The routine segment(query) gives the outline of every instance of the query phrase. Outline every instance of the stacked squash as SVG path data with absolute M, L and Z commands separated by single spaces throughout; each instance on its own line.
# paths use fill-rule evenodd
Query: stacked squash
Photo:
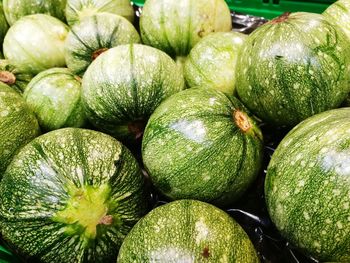
M 287 13 L 264 24 L 248 36 L 233 31 L 230 11 L 224 0 L 147 0 L 138 24 L 131 2 L 127 0 L 102 0 L 32 1 L 4 0 L 0 7 L 0 40 L 4 57 L 0 62 L 0 229 L 3 239 L 19 257 L 46 262 L 257 262 L 263 259 L 242 227 L 223 210 L 235 205 L 261 175 L 264 168 L 264 138 L 266 131 L 280 129 L 288 133 L 278 146 L 267 168 L 265 187 L 266 206 L 271 219 L 281 234 L 302 252 L 323 261 L 350 261 L 349 241 L 350 145 L 349 108 L 338 109 L 350 93 L 350 40 L 347 29 L 342 28 L 346 16 L 350 17 L 349 1 L 341 0 L 329 8 L 324 15 L 305 13 Z M 153 209 L 155 194 L 169 203 Z

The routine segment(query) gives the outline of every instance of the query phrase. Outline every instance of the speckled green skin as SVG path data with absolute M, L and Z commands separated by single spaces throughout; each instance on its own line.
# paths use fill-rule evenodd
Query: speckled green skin
M 247 36 L 237 32 L 218 32 L 220 33 L 211 34 L 203 38 L 191 51 L 184 65 L 184 74 L 188 87 L 213 88 L 229 94 L 234 94 L 236 79 L 235 77 L 237 60 L 239 51 L 242 47 Z
M 40 132 L 38 122 L 34 115 L 20 95 L 10 87 L 0 82 L 0 178 L 13 157 L 20 148 L 39 135 Z
M 107 13 L 101 13 L 84 19 L 80 23 L 73 26 L 72 29 L 68 35 L 65 45 L 65 56 L 68 68 L 81 77 L 94 59 L 93 54 L 97 51 L 105 48 L 108 49 L 123 44 L 136 43 L 140 43 L 140 36 L 132 24 L 126 19 L 118 15 Z
M 65 127 L 83 127 L 86 121 L 86 117 L 81 100 L 81 79 L 74 75 L 67 68 L 53 68 L 39 73 L 28 85 L 23 95 L 26 101 L 36 115 L 40 125 L 45 131 L 49 131 Z
M 338 0 L 333 4 L 328 7 L 324 12 L 323 14 L 326 19 L 330 22 L 335 24 L 344 31 L 350 41 L 350 1 L 348 0 Z
M 9 72 L 13 74 L 15 78 L 15 82 L 13 84 L 5 83 L 6 84 L 14 89 L 20 93 L 22 93 L 25 89 L 33 77 L 33 75 L 31 74 L 25 73 L 25 69 L 24 71 L 20 66 L 13 65 L 10 61 L 5 59 L 1 59 L 0 62 L 0 75 L 2 71 L 3 72 Z M 1 83 L 1 79 L 0 77 L 0 81 Z
M 7 23 L 3 9 L 3 5 L 1 1 L 0 4 L 0 51 L 2 50 L 2 46 L 3 40 L 7 31 L 9 27 Z
M 62 22 L 56 18 L 43 14 L 32 15 L 26 16 L 17 21 L 9 30 L 5 37 L 4 41 L 3 50 L 5 58 L 9 59 L 12 63 L 21 67 L 26 73 L 35 74 L 47 69 L 55 67 L 61 67 L 65 66 L 64 49 L 64 42 L 68 33 L 68 27 Z
M 124 17 L 133 23 L 134 17 L 134 11 L 131 5 L 130 0 L 87 0 L 89 1 L 83 0 L 67 0 L 66 13 L 66 18 L 69 25 L 71 26 L 77 23 L 86 17 L 94 15 L 98 13 L 106 12 L 116 14 Z
M 184 89 L 184 79 L 181 71 L 170 57 L 165 53 L 154 48 L 138 44 L 131 44 L 129 45 L 120 45 L 109 50 L 100 55 L 90 66 L 87 70 L 83 78 L 83 89 L 82 98 L 89 120 L 98 128 L 120 139 L 129 141 L 131 142 L 141 135 L 142 135 L 143 129 L 149 117 L 161 102 L 168 97 Z M 136 129 L 130 127 L 136 122 L 143 122 L 144 126 Z
M 253 128 L 245 133 L 241 131 L 234 121 L 233 115 L 235 110 L 244 110 L 243 105 L 235 98 L 213 89 L 189 89 L 174 95 L 159 106 L 151 117 L 146 127 L 142 145 L 142 153 L 143 161 L 155 186 L 164 194 L 172 199 L 196 199 L 216 204 L 222 206 L 232 203 L 244 192 L 255 178 L 261 166 L 262 154 L 262 140 L 261 132 L 252 119 L 248 119 Z
M 350 118 L 350 108 L 344 108 L 321 113 L 306 120 L 294 128 L 282 141 L 273 155 L 267 171 L 265 186 L 266 202 L 271 218 L 281 233 L 296 246 L 323 262 L 350 262 L 350 212 L 349 208 L 350 202 Z
M 281 22 L 274 21 L 261 26 L 248 37 L 237 63 L 237 92 L 242 101 L 252 112 L 265 121 L 276 126 L 293 126 L 310 116 L 339 106 L 346 97 L 350 89 L 350 46 L 344 33 L 326 21 L 322 15 L 307 13 L 293 13 L 285 20 Z
M 199 201 L 189 200 L 180 200 L 162 206 L 155 209 L 138 222 L 128 235 L 120 250 L 117 263 L 146 263 L 150 262 L 167 263 L 182 263 L 186 262 L 191 263 L 197 262 L 220 263 L 258 263 L 259 260 L 252 244 L 247 235 L 239 225 L 223 211 L 211 205 Z
M 21 252 L 29 256 L 35 256 L 43 262 L 115 262 L 119 248 L 124 238 L 131 228 L 145 214 L 147 198 L 145 194 L 143 177 L 140 169 L 136 161 L 127 148 L 114 139 L 107 135 L 94 131 L 72 128 L 67 128 L 48 133 L 34 140 L 20 151 L 7 170 L 0 185 L 0 224 L 3 237 L 15 246 Z M 82 238 L 86 230 L 82 228 L 79 221 L 73 224 L 66 224 L 56 219 L 59 212 L 66 208 L 70 196 L 69 189 L 75 187 L 83 190 L 89 187 L 98 189 L 103 185 L 107 185 L 111 188 L 107 197 L 108 209 L 105 213 L 113 217 L 110 225 L 102 224 L 96 225 L 97 236 L 87 242 Z
M 3 0 L 4 10 L 5 15 L 7 20 L 10 25 L 12 25 L 23 16 L 40 13 L 42 13 L 56 17 L 61 20 L 65 22 L 65 14 L 66 0 Z
M 203 37 L 214 32 L 227 32 L 231 30 L 232 25 L 230 12 L 225 0 L 147 0 L 144 6 L 140 21 L 140 30 L 143 43 L 157 48 L 164 51 L 173 57 L 178 56 L 186 56 L 198 41 Z

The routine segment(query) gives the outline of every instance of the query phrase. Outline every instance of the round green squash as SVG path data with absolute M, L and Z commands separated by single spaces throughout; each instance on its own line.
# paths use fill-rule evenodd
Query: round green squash
M 181 71 L 176 64 L 168 55 L 161 51 L 154 48 L 138 44 L 130 44 L 115 47 L 101 54 L 88 68 L 83 78 L 83 88 L 82 97 L 83 103 L 90 121 L 95 127 L 124 141 L 132 143 L 137 139 L 141 138 L 144 128 L 149 117 L 161 102 L 168 97 L 184 89 L 184 79 Z
M 68 27 L 58 19 L 48 15 L 42 14 L 35 14 L 33 15 L 25 16 L 16 22 L 8 31 L 5 37 L 3 48 L 4 56 L 14 64 L 21 67 L 26 73 L 32 74 L 36 74 L 47 69 L 55 67 L 61 67 L 65 66 L 64 48 L 64 44 L 68 31 Z
M 309 118 L 298 125 L 283 139 L 273 155 L 268 167 L 265 188 L 266 202 L 271 219 L 283 236 L 306 253 L 318 259 L 322 262 L 350 262 L 350 178 L 350 108 L 344 108 L 321 113 Z
M 323 14 L 326 19 L 330 22 L 336 25 L 344 31 L 350 42 L 350 1 L 348 0 L 338 0 L 327 8 L 324 12 Z
M 144 188 L 144 179 L 138 164 L 127 148 L 110 136 L 94 131 L 75 128 L 67 128 L 54 131 L 41 136 L 29 143 L 18 153 L 9 166 L 0 184 L 0 222 L 3 238 L 15 247 L 18 252 L 30 257 L 34 257 L 41 262 L 115 262 L 121 243 L 134 224 L 143 216 L 147 208 L 147 197 Z
M 124 17 L 133 23 L 134 17 L 134 11 L 132 6 L 130 0 L 88 0 L 90 1 L 83 0 L 67 0 L 66 11 L 66 18 L 69 25 L 72 26 L 86 17 L 94 15 L 98 13 L 106 12 L 116 14 Z
M 259 259 L 253 245 L 244 230 L 231 218 L 223 211 L 209 204 L 193 200 L 180 200 L 159 207 L 153 210 L 138 222 L 126 237 L 118 256 L 118 263 L 128 263 L 132 262 L 137 263 L 155 262 L 162 263 L 204 262 L 213 263 L 221 262 L 230 263 L 258 263 Z
M 22 17 L 28 15 L 41 13 L 53 16 L 65 22 L 65 14 L 66 0 L 3 0 L 4 10 L 5 15 L 8 23 L 12 25 L 18 20 Z
M 40 131 L 38 122 L 35 116 L 23 99 L 18 93 L 8 86 L 0 82 L 0 178 L 15 154 L 20 148 L 39 135 Z
M 9 60 L 1 59 L 0 62 L 0 82 L 1 82 L 8 85 L 20 93 L 22 93 L 25 89 L 28 84 L 33 77 L 33 75 L 31 74 L 26 73 L 22 68 L 22 67 L 12 64 Z
M 70 69 L 77 75 L 82 76 L 91 62 L 108 49 L 123 44 L 136 43 L 140 43 L 140 36 L 132 24 L 126 19 L 117 15 L 109 13 L 101 13 L 85 18 L 79 23 L 73 26 L 67 37 L 65 45 L 65 55 L 67 66 Z
M 172 199 L 195 199 L 212 203 L 221 206 L 227 205 L 238 199 L 256 177 L 260 170 L 262 159 L 262 135 L 260 130 L 246 112 L 242 104 L 235 98 L 213 89 L 198 89 L 186 90 L 174 95 L 159 106 L 152 115 L 146 127 L 142 143 L 142 154 L 143 162 L 155 187 L 168 197 Z
M 143 43 L 157 48 L 164 51 L 173 57 L 178 56 L 187 56 L 190 51 L 199 40 L 210 33 L 217 32 L 226 32 L 231 30 L 232 26 L 230 11 L 224 0 L 146 0 L 140 20 L 140 30 Z
M 0 51 L 2 50 L 2 46 L 3 40 L 9 27 L 7 23 L 3 9 L 3 5 L 1 1 L 0 3 Z
M 350 90 L 350 45 L 344 33 L 336 27 L 327 22 L 322 15 L 309 13 L 287 13 L 269 22 L 260 27 L 248 37 L 240 53 L 237 64 L 236 84 L 238 96 L 249 109 L 264 121 L 276 126 L 287 126 L 291 127 L 310 116 L 339 106 L 346 97 Z
M 242 47 L 247 36 L 241 33 L 235 32 L 221 32 L 217 33 L 211 34 L 202 39 L 191 51 L 185 62 L 184 69 L 184 74 L 186 82 L 189 87 L 213 88 L 229 94 L 233 94 L 235 90 L 235 81 L 236 65 L 239 51 Z
M 42 72 L 35 76 L 28 85 L 23 95 L 27 103 L 35 113 L 38 119 L 40 125 L 43 130 L 49 131 L 66 127 L 83 127 L 86 121 L 86 117 L 81 100 L 81 79 L 73 74 L 67 68 L 54 68 Z

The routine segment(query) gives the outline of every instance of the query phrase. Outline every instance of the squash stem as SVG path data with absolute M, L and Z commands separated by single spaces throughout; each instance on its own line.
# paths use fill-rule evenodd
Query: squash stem
M 233 116 L 235 123 L 242 132 L 246 134 L 251 134 L 261 140 L 263 140 L 263 137 L 261 131 L 255 126 L 254 122 L 252 122 L 249 116 L 244 112 L 237 109 L 233 112 Z
M 291 13 L 292 12 L 286 12 L 284 13 L 278 17 L 270 21 L 270 24 L 275 24 L 280 23 L 286 21 L 289 17 Z
M 8 71 L 0 71 L 0 81 L 4 83 L 9 85 L 13 85 L 16 81 L 16 78 L 14 74 Z
M 100 55 L 109 49 L 107 48 L 102 48 L 100 49 L 96 50 L 92 53 L 91 57 L 93 61 L 94 60 Z
M 239 110 L 235 110 L 234 113 L 234 119 L 236 124 L 242 131 L 246 133 L 247 132 L 252 128 L 252 124 L 250 123 L 249 118 L 245 113 Z

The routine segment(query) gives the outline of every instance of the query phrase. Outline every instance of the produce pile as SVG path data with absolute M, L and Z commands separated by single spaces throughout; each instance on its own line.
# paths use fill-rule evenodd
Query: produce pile
M 32 262 L 248 262 L 350 262 L 350 107 L 350 0 L 340 0 L 329 7 L 323 14 L 303 13 L 286 13 L 260 26 L 249 35 L 236 32 L 232 28 L 232 17 L 225 0 L 147 0 L 142 10 L 137 8 L 136 16 L 130 0 L 61 0 L 57 1 L 3 0 L 0 4 L 0 40 L 1 44 L 0 82 L 0 230 L 3 243 L 21 260 Z

